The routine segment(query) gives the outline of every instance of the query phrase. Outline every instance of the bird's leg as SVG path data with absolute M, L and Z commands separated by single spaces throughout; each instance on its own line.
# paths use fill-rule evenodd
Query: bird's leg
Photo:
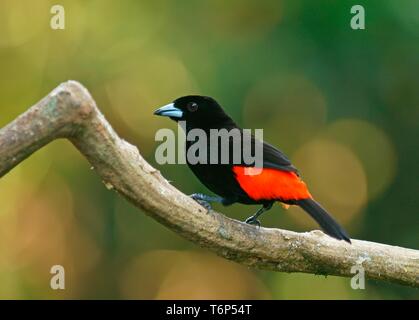
M 264 204 L 256 213 L 245 220 L 245 223 L 255 225 L 259 227 L 261 226 L 260 222 L 257 218 L 263 213 L 271 209 L 273 205 L 274 202 L 271 202 Z
M 211 204 L 209 203 L 214 202 L 223 203 L 224 205 L 225 200 L 224 198 L 217 196 L 210 196 L 203 194 L 199 193 L 195 193 L 189 196 L 202 206 L 208 210 L 208 211 L 212 210 Z

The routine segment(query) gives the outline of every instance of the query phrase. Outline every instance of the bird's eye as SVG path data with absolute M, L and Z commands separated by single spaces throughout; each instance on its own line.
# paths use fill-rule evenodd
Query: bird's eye
M 189 102 L 191 103 L 188 103 L 187 107 L 188 111 L 193 112 L 195 112 L 198 108 L 198 104 L 194 102 Z

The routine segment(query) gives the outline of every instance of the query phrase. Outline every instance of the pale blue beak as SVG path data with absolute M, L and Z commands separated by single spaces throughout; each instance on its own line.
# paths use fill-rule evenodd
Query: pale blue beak
M 166 116 L 172 118 L 178 118 L 176 119 L 182 118 L 183 114 L 183 111 L 175 107 L 173 103 L 168 104 L 158 109 L 154 112 L 155 115 Z

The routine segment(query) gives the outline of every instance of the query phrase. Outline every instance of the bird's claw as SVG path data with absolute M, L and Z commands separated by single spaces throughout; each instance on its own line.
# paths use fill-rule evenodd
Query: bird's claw
M 213 210 L 211 205 L 208 201 L 202 200 L 200 194 L 193 194 L 189 196 L 199 204 L 209 211 Z
M 196 200 L 195 198 L 196 203 L 197 202 L 206 209 L 208 210 L 206 211 L 211 211 L 212 209 L 212 207 L 210 203 L 206 201 L 202 200 Z
M 255 218 L 255 217 L 252 216 L 248 218 L 245 221 L 246 224 L 254 225 L 258 227 L 258 229 L 261 225 L 260 221 Z

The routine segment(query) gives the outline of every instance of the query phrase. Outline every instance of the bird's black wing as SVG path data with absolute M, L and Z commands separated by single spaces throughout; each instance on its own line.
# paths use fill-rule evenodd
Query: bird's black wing
M 261 142 L 263 149 L 263 168 L 271 168 L 285 171 L 294 172 L 298 175 L 298 170 L 293 166 L 291 162 L 288 158 L 283 152 L 266 142 L 260 140 L 251 135 L 250 138 L 250 152 L 252 157 L 255 157 L 258 148 L 257 144 Z M 233 159 L 233 153 L 235 141 L 232 137 L 229 139 L 230 145 L 230 159 Z M 243 152 L 246 147 L 249 147 L 249 143 L 244 136 L 243 131 L 242 132 L 242 142 Z M 256 166 L 259 164 L 255 163 L 250 164 L 244 162 L 242 157 L 242 165 L 247 166 Z
M 263 163 L 265 168 L 272 168 L 287 171 L 294 172 L 298 174 L 298 170 L 293 166 L 291 162 L 288 158 L 283 152 L 271 145 L 263 141 Z

